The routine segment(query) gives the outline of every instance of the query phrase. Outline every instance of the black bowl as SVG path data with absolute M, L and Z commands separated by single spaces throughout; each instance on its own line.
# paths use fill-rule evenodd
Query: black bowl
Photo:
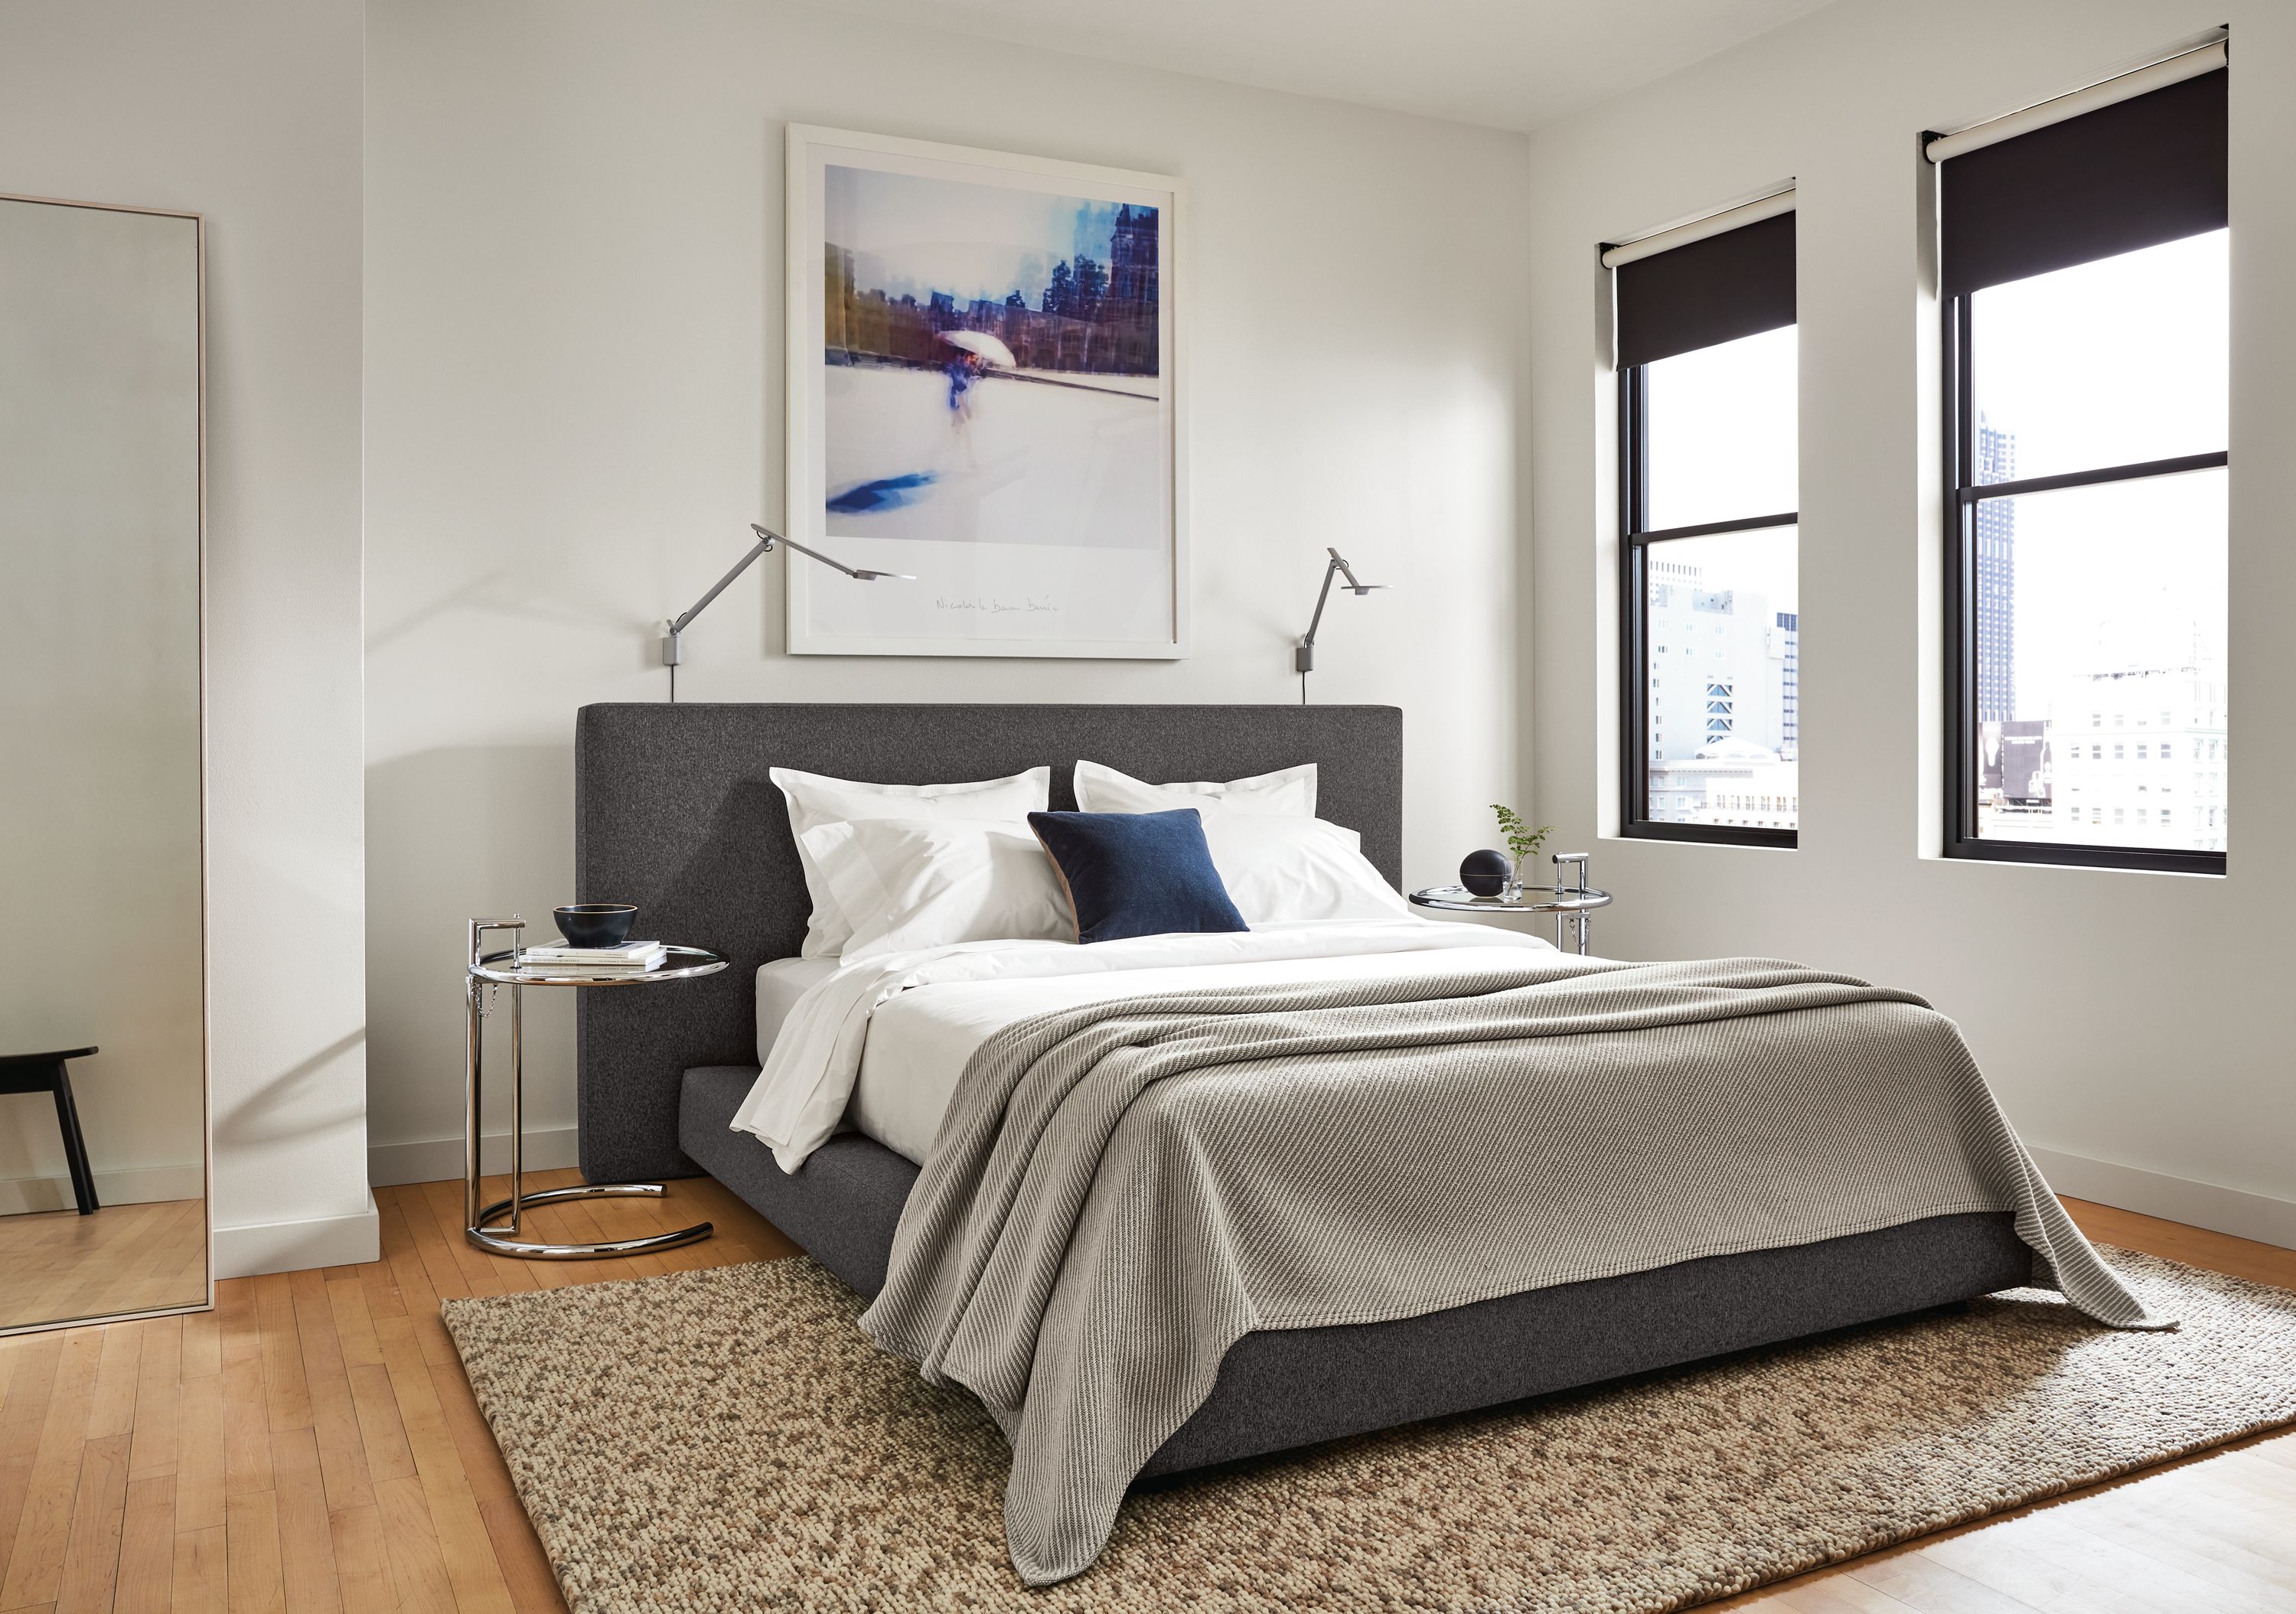
M 1497 897 L 1503 893 L 1513 874 L 1513 862 L 1503 853 L 1489 848 L 1470 853 L 1460 866 L 1460 882 L 1472 895 L 1487 897 Z
M 561 936 L 569 946 L 579 947 L 608 947 L 620 945 L 628 938 L 637 910 L 633 905 L 587 903 L 556 907 L 553 912 Z

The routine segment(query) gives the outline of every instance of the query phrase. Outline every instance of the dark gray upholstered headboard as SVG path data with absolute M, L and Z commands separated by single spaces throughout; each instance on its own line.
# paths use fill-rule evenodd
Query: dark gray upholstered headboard
M 810 908 L 781 794 L 767 777 L 773 766 L 876 782 L 915 783 L 991 778 L 1052 764 L 1052 807 L 1073 809 L 1072 763 L 1084 757 L 1153 782 L 1235 778 L 1312 761 L 1319 766 L 1318 815 L 1358 831 L 1365 856 L 1394 884 L 1401 881 L 1402 714 L 1390 707 L 865 704 L 605 704 L 582 708 L 577 725 L 577 901 L 626 901 L 640 906 L 639 934 L 717 949 L 733 961 L 719 975 L 657 988 L 577 994 L 580 1167 L 591 1182 L 699 1174 L 677 1143 L 677 1104 L 683 1071 L 694 1066 L 755 1063 L 754 973 L 763 963 L 799 952 Z

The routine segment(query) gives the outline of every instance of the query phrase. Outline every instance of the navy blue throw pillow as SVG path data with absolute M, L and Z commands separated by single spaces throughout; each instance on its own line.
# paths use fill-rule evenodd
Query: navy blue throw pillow
M 1027 819 L 1056 866 L 1069 897 L 1081 944 L 1157 934 L 1237 932 L 1250 929 L 1229 897 L 1210 853 L 1197 809 L 1181 809 L 1144 814 L 1030 812 Z

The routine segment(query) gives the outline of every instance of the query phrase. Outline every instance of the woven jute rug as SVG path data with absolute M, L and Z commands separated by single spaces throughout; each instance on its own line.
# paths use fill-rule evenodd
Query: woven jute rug
M 2112 1332 L 2037 1291 L 1379 1435 L 1141 1488 L 1128 1501 L 1108 1553 L 1085 1576 L 1042 1592 L 1023 1588 L 1006 1560 L 1000 1520 L 1009 1452 L 988 1418 L 965 1395 L 931 1389 L 858 1333 L 855 1295 L 804 1258 L 447 1303 L 443 1312 L 480 1401 L 575 1614 L 644 1610 L 1381 1610 L 1645 1614 L 1684 1608 L 2296 1420 L 2296 1295 L 2126 1251 L 2105 1252 L 2152 1309 L 2183 1319 L 2177 1332 Z

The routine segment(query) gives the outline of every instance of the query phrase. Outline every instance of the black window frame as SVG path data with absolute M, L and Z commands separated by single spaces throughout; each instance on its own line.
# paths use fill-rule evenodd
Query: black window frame
M 1798 831 L 1757 826 L 1665 823 L 1649 818 L 1649 671 L 1647 651 L 1647 561 L 1652 546 L 1674 540 L 1800 524 L 1798 511 L 1654 530 L 1645 526 L 1648 505 L 1648 448 L 1647 363 L 1621 366 L 1616 372 L 1620 412 L 1621 647 L 1620 690 L 1621 836 L 1693 843 L 1792 848 L 1798 845 Z
M 1949 272 L 1940 295 L 1943 421 L 1945 676 L 1944 856 L 1973 861 L 2217 875 L 2226 873 L 2228 852 L 2105 846 L 2075 841 L 2035 842 L 1982 839 L 1977 834 L 1979 770 L 1977 586 L 1977 515 L 1981 504 L 1996 498 L 2229 468 L 2229 447 L 2226 450 L 1991 483 L 1980 483 L 1970 301 L 1979 291 L 2017 276 L 1997 275 L 1966 287 L 1956 286 Z M 2144 228 L 2141 205 L 2131 226 L 2108 223 L 2097 234 L 2106 250 L 2072 258 L 2063 267 L 2208 232 L 2194 230 L 2120 242 L 2107 241 L 2103 232 L 2115 227 Z M 2105 138 L 2125 143 L 2145 138 L 2145 111 L 2132 102 L 2104 109 L 2112 117 Z M 2154 195 L 2139 199 L 2161 213 L 2180 204 L 2158 195 L 2165 181 L 2149 175 Z M 2181 108 L 2209 92 L 2191 79 L 2172 103 Z M 2188 138 L 2206 131 L 2186 112 L 2176 121 L 2177 133 Z M 2224 79 L 2211 86 L 2220 101 Z

